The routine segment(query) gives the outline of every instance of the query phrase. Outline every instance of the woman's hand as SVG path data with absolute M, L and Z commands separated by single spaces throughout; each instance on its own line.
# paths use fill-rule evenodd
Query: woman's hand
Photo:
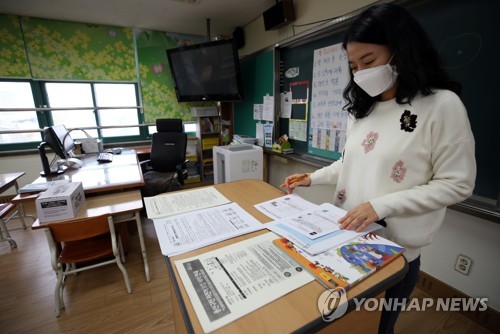
M 380 220 L 377 214 L 370 203 L 366 202 L 359 205 L 348 211 L 346 215 L 339 220 L 340 229 L 353 230 L 356 232 L 360 232 L 364 230 L 368 225 Z
M 304 174 L 294 174 L 287 177 L 286 176 L 285 182 L 280 186 L 283 187 L 287 186 L 287 194 L 291 194 L 295 188 L 301 186 L 306 187 L 310 186 L 311 182 L 311 180 L 308 173 Z

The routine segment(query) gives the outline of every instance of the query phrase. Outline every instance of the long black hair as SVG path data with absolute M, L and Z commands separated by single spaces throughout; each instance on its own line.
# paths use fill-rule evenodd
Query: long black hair
M 461 93 L 461 87 L 459 83 L 451 80 L 442 65 L 437 51 L 432 44 L 427 34 L 419 23 L 402 7 L 392 4 L 382 4 L 373 6 L 364 11 L 352 24 L 346 33 L 343 42 L 344 50 L 350 42 L 356 42 L 385 45 L 392 51 L 393 57 L 391 64 L 395 65 L 398 73 L 398 83 L 396 95 L 396 103 L 401 104 L 410 103 L 419 92 L 424 96 L 432 94 L 432 88 L 447 89 L 459 94 Z M 351 80 L 342 94 L 348 103 L 343 107 L 356 118 L 362 118 L 369 115 L 379 97 L 371 97 L 356 84 L 351 73 Z

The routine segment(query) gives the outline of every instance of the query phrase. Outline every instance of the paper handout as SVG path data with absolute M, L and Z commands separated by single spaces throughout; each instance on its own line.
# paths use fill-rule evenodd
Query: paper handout
M 291 216 L 287 217 L 282 220 L 283 223 L 288 226 L 311 239 L 316 239 L 320 237 L 339 230 L 338 220 L 344 216 L 348 212 L 329 203 L 324 203 L 316 208 Z
M 264 202 L 254 205 L 257 209 L 269 217 L 273 219 L 278 219 L 300 213 L 306 210 L 312 209 L 317 207 L 317 205 L 302 198 L 296 194 L 292 194 L 284 196 Z
M 235 203 L 231 203 L 223 205 L 185 213 L 163 218 L 153 220 L 160 247 L 163 255 L 168 256 L 179 254 L 237 236 L 265 228 L 263 224 L 261 223 Z
M 202 327 L 205 333 L 213 331 L 253 311 L 314 280 L 313 276 L 272 243 L 278 237 L 273 233 L 267 233 L 191 258 L 175 261 L 175 265 Z
M 213 187 L 205 187 L 207 188 L 194 189 L 194 190 L 163 194 L 152 197 L 145 197 L 144 201 L 148 218 L 152 219 L 166 217 L 181 213 L 192 211 L 229 203 L 230 201 L 225 197 L 216 189 Z
M 370 224 L 364 231 L 358 232 L 351 230 L 340 230 L 337 220 L 345 215 L 346 211 L 335 206 L 329 203 L 324 203 L 319 206 L 288 216 L 266 224 L 265 227 L 279 235 L 288 239 L 298 247 L 310 254 L 315 255 L 330 249 L 340 244 L 382 228 L 380 224 Z

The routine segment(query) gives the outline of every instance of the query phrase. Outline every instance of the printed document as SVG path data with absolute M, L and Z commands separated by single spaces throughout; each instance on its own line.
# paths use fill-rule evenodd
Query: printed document
M 265 227 L 281 236 L 286 238 L 298 247 L 312 255 L 316 255 L 332 248 L 340 244 L 374 231 L 382 227 L 380 224 L 371 224 L 361 232 L 356 232 L 352 230 L 340 230 L 338 220 L 348 212 L 329 203 L 324 203 L 314 208 L 291 215 L 266 224 Z
M 383 227 L 378 224 L 371 224 L 364 230 L 359 233 L 351 230 L 337 230 L 316 239 L 311 239 L 291 228 L 285 223 L 279 221 L 275 221 L 266 224 L 265 227 L 279 235 L 286 238 L 298 248 L 312 255 L 316 255 L 334 248 L 341 244 L 355 239 L 379 229 Z
M 271 302 L 296 289 L 314 280 L 313 276 L 278 248 L 273 242 L 277 237 L 274 233 L 267 233 L 198 256 L 174 262 L 176 267 L 203 329 L 205 333 L 213 331 Z
M 266 228 L 261 223 L 235 203 L 230 203 L 224 205 L 198 210 L 163 218 L 153 219 L 155 228 L 162 254 L 166 256 L 170 256 L 180 254 L 191 250 L 196 249 L 237 236 Z
M 296 194 L 292 194 L 284 196 L 275 199 L 254 205 L 257 209 L 266 215 L 274 220 L 279 219 L 296 214 L 300 213 L 306 210 L 312 209 L 317 207 L 317 205 L 302 198 Z
M 188 191 L 168 193 L 151 197 L 145 197 L 144 201 L 148 218 L 153 219 L 166 217 L 181 213 L 197 210 L 229 203 L 230 201 L 225 197 L 216 189 L 213 187 L 207 187 Z
M 316 239 L 320 237 L 339 230 L 339 226 L 338 221 L 348 212 L 329 203 L 324 203 L 319 206 L 311 210 L 305 211 L 295 215 L 283 218 L 281 221 L 286 225 L 298 232 L 311 239 Z

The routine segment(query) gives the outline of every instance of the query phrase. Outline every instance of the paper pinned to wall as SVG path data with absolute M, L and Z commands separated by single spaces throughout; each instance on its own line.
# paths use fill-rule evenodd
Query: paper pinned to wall
M 263 104 L 254 104 L 253 107 L 253 116 L 254 120 L 262 120 L 263 114 Z
M 264 141 L 265 147 L 267 147 L 272 148 L 273 142 L 273 124 L 265 124 L 263 125 L 264 129 Z
M 290 92 L 285 91 L 285 92 L 280 93 L 280 117 L 283 118 L 291 118 L 292 108 L 292 94 L 291 90 Z
M 264 124 L 262 123 L 257 123 L 256 126 L 256 131 L 257 145 L 262 146 L 264 146 Z
M 267 95 L 263 97 L 263 109 L 262 120 L 269 121 L 274 121 L 274 97 L 272 96 Z
M 289 123 L 289 138 L 296 140 L 305 141 L 306 141 L 307 131 L 307 122 L 294 120 L 291 119 Z

